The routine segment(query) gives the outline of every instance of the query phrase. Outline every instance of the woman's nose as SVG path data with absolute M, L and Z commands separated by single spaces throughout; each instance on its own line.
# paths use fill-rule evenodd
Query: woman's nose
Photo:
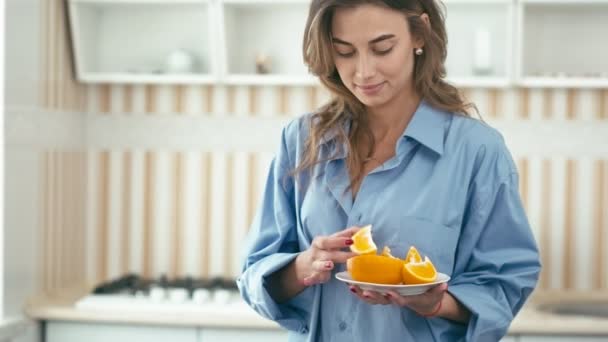
M 361 80 L 371 79 L 375 74 L 376 71 L 373 59 L 368 57 L 361 53 L 357 61 L 356 70 L 356 74 L 355 76 Z

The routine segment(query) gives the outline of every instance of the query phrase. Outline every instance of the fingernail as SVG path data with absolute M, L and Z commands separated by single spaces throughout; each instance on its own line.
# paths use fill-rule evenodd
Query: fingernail
M 371 297 L 370 295 L 366 294 L 363 296 L 368 299 L 372 298 Z
M 332 262 L 329 261 L 325 263 L 325 268 L 329 269 L 332 268 Z
M 347 239 L 345 242 L 346 245 L 349 246 L 353 244 L 355 242 L 351 239 Z
M 386 299 L 390 299 L 391 297 L 388 293 L 386 294 L 384 294 L 384 296 Z

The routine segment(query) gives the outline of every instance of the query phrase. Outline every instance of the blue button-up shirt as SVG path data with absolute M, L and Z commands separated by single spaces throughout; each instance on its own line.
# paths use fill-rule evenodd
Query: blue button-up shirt
M 328 135 L 322 142 L 321 157 L 330 159 L 317 165 L 310 177 L 301 176 L 296 183 L 290 173 L 301 160 L 309 127 L 309 115 L 294 120 L 284 128 L 279 150 L 271 165 L 261 205 L 250 230 L 243 270 L 238 282 L 242 297 L 257 312 L 289 330 L 290 341 L 347 341 L 352 342 L 392 341 L 497 341 L 506 333 L 510 323 L 536 285 L 540 269 L 538 250 L 518 194 L 518 176 L 516 167 L 501 135 L 482 121 L 437 110 L 423 100 L 396 145 L 396 155 L 364 177 L 355 201 L 348 189 L 350 181 L 345 161 L 347 151 Z M 346 285 L 333 277 L 327 283 L 311 286 L 286 303 L 276 303 L 267 291 L 266 277 L 292 262 L 298 253 L 309 248 L 314 236 L 326 236 L 351 226 L 373 224 L 373 238 L 379 248 L 390 246 L 393 255 L 403 258 L 411 245 L 431 259 L 438 271 L 451 276 L 448 291 L 472 312 L 469 324 L 463 325 L 438 317 L 426 319 L 407 308 L 390 305 L 369 305 L 352 294 Z M 338 265 L 333 273 L 345 270 L 343 265 Z

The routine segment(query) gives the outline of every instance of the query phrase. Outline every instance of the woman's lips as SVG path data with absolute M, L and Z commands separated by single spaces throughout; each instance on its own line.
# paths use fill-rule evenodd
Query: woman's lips
M 373 95 L 379 92 L 383 86 L 385 82 L 383 82 L 378 84 L 372 85 L 357 85 L 358 88 L 366 95 Z

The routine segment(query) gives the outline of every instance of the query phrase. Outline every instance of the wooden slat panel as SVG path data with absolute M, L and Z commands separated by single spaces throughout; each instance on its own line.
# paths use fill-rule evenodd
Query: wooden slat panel
M 566 190 L 566 204 L 564 212 L 565 231 L 563 260 L 564 270 L 564 274 L 563 285 L 565 289 L 574 289 L 574 279 L 575 274 L 574 269 L 574 249 L 576 245 L 575 240 L 576 236 L 574 233 L 574 211 L 576 200 L 576 191 L 575 187 L 576 171 L 576 162 L 573 160 L 568 160 L 566 164 L 566 182 L 565 186 Z

